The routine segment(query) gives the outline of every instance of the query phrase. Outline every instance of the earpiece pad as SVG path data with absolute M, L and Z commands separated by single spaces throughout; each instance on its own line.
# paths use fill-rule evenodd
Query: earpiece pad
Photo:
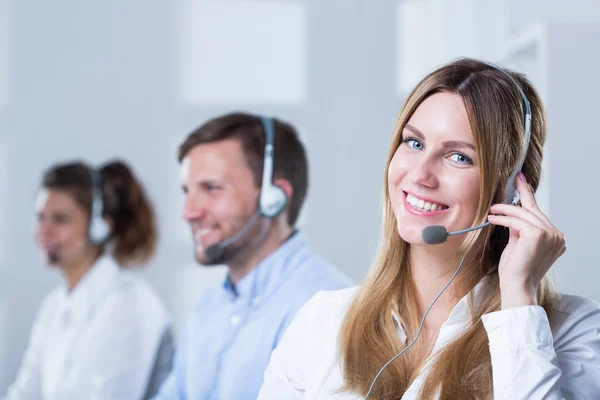
M 107 222 L 102 218 L 97 217 L 92 219 L 89 229 L 89 237 L 92 242 L 96 244 L 101 244 L 105 242 L 108 238 L 110 233 L 110 229 Z
M 272 218 L 276 216 L 282 212 L 285 208 L 287 204 L 287 197 L 283 189 L 275 185 L 270 185 L 268 190 L 264 190 L 261 192 L 260 203 L 260 208 L 262 215 L 268 218 Z

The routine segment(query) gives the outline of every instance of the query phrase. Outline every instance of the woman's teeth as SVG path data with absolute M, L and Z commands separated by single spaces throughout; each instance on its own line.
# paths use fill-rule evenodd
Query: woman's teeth
M 407 193 L 407 202 L 414 208 L 420 211 L 434 211 L 447 209 L 449 207 L 442 205 L 428 202 L 417 198 Z

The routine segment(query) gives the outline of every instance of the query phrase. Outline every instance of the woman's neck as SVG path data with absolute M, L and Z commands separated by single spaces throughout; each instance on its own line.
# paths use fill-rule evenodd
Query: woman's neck
M 62 268 L 64 277 L 67 285 L 68 291 L 71 292 L 89 271 L 100 255 L 98 251 L 93 251 L 85 254 L 80 258 L 76 260 L 72 263 L 68 265 L 64 265 Z
M 423 316 L 437 296 L 448 283 L 458 268 L 453 254 L 443 248 L 433 248 L 429 246 L 411 246 L 409 256 L 411 271 L 411 276 L 414 284 L 416 299 L 419 309 L 419 315 Z M 458 293 L 456 289 L 458 276 L 437 300 L 429 312 L 424 325 L 424 329 L 437 331 L 446 320 L 457 301 Z

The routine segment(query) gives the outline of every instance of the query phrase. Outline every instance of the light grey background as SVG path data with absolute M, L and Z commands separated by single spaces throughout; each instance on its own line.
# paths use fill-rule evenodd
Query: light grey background
M 597 79 L 600 7 L 596 0 L 562 1 L 393 0 L 217 1 L 152 1 L 56 2 L 0 0 L 0 394 L 14 378 L 27 341 L 31 324 L 42 297 L 61 280 L 59 274 L 41 265 L 32 237 L 35 196 L 42 170 L 55 161 L 78 158 L 99 164 L 113 157 L 123 157 L 130 163 L 150 193 L 157 210 L 161 232 L 160 251 L 145 273 L 172 310 L 178 330 L 198 295 L 223 276 L 224 269 L 202 269 L 193 263 L 186 225 L 180 221 L 181 196 L 174 150 L 185 134 L 210 117 L 236 109 L 276 115 L 298 125 L 310 153 L 311 187 L 301 225 L 315 249 L 357 281 L 365 275 L 378 242 L 380 216 L 380 197 L 388 146 L 396 116 L 408 88 L 431 67 L 457 56 L 475 56 L 522 66 L 544 93 L 549 115 L 548 172 L 539 196 L 544 209 L 568 238 L 569 252 L 558 262 L 562 289 L 600 300 L 596 286 L 600 273 L 593 250 L 596 243 L 586 226 L 600 223 L 593 204 L 598 195 L 599 172 L 594 161 L 600 141 L 596 124 L 599 85 Z M 533 26 L 540 33 L 526 36 Z

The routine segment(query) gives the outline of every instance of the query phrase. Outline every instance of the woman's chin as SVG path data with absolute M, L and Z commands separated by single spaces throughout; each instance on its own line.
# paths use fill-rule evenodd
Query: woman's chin
M 398 233 L 402 240 L 411 245 L 419 246 L 422 245 L 426 245 L 422 238 L 422 229 L 415 227 L 410 229 L 402 228 L 398 228 Z

